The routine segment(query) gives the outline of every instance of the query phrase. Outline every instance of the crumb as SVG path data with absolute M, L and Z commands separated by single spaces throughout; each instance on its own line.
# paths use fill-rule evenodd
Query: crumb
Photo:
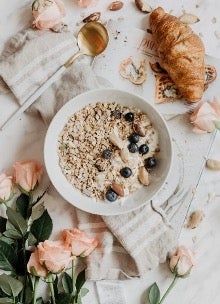
M 205 215 L 204 216 L 204 212 L 200 210 L 195 210 L 197 211 L 192 212 L 190 216 L 189 217 L 188 222 L 186 226 L 186 228 L 194 229 L 197 228 L 203 219 Z
M 213 17 L 211 21 L 213 24 L 217 22 L 217 21 L 216 17 Z

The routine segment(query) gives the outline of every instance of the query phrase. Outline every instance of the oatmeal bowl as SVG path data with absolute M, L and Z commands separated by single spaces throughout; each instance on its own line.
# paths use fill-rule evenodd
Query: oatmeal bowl
M 149 203 L 162 188 L 166 181 L 171 167 L 173 156 L 172 143 L 168 128 L 165 121 L 155 108 L 142 97 L 127 92 L 114 89 L 100 89 L 87 92 L 77 96 L 65 104 L 57 113 L 50 124 L 45 138 L 44 149 L 44 159 L 47 172 L 52 183 L 63 198 L 78 208 L 91 213 L 103 215 L 114 215 L 128 212 Z

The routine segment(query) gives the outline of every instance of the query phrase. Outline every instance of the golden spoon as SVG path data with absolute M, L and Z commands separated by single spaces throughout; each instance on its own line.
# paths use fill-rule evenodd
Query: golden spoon
M 69 58 L 50 78 L 29 97 L 16 112 L 13 113 L 5 123 L 0 127 L 2 131 L 9 124 L 14 120 L 20 116 L 20 114 L 24 112 L 27 108 L 33 104 L 36 100 L 50 85 L 56 81 L 59 77 L 67 68 L 71 66 L 75 59 L 81 55 L 95 56 L 98 55 L 104 51 L 108 44 L 109 38 L 108 33 L 104 25 L 98 22 L 93 21 L 85 24 L 80 30 L 77 37 L 77 42 L 79 49 L 79 51 Z

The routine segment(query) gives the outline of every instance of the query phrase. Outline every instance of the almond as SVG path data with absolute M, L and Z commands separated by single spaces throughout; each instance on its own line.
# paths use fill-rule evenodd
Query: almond
M 127 148 L 124 148 L 120 150 L 120 156 L 123 162 L 126 163 L 130 160 L 130 156 L 129 152 Z
M 210 159 L 209 158 L 206 162 L 206 165 L 209 169 L 214 170 L 220 170 L 220 160 Z
M 82 20 L 85 24 L 86 23 L 93 21 L 98 21 L 100 19 L 101 13 L 99 12 L 95 12 L 91 14 Z
M 198 22 L 201 20 L 198 17 L 192 14 L 188 13 L 185 13 L 178 18 L 182 23 L 187 24 L 193 24 Z
M 137 121 L 133 123 L 133 129 L 135 132 L 136 133 L 140 136 L 143 137 L 146 135 L 146 130 L 144 126 L 138 121 Z
M 140 183 L 147 186 L 148 184 L 149 186 L 149 176 L 148 172 L 145 168 L 144 166 L 143 166 L 139 168 L 139 172 L 138 176 Z
M 151 6 L 148 4 L 146 0 L 135 0 L 136 7 L 142 12 L 147 14 L 148 13 L 149 13 L 153 10 Z
M 124 3 L 121 1 L 114 1 L 109 5 L 108 9 L 112 11 L 116 11 L 121 9 L 123 7 Z
M 113 130 L 110 134 L 109 137 L 110 142 L 114 145 L 120 149 L 122 149 L 124 145 L 122 139 L 119 137 L 118 130 L 115 126 Z
M 124 186 L 121 184 L 120 184 L 113 182 L 111 186 L 111 189 L 115 192 L 120 196 L 123 197 L 124 195 Z

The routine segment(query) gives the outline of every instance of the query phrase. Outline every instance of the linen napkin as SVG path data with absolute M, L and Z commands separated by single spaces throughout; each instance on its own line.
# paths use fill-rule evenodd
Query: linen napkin
M 112 216 L 100 216 L 87 213 L 73 207 L 76 219 L 73 225 L 98 239 L 99 246 L 87 259 L 87 278 L 95 280 L 104 279 L 122 279 L 145 274 L 148 270 L 165 261 L 167 254 L 175 245 L 175 239 L 174 231 L 164 215 L 157 212 L 150 204 L 127 214 Z M 76 40 L 70 32 L 54 33 L 49 31 L 43 32 L 29 29 L 18 34 L 9 41 L 0 59 L 0 88 L 3 92 L 7 87 L 14 94 L 20 105 L 42 84 L 77 50 Z M 75 61 L 72 67 L 67 70 L 58 81 L 51 86 L 31 107 L 30 111 L 39 113 L 42 119 L 48 124 L 54 115 L 64 103 L 76 95 L 87 90 L 109 86 L 108 81 L 95 76 L 90 65 L 90 59 L 85 56 Z M 63 200 L 54 189 L 48 194 L 49 199 L 55 201 L 58 208 L 62 208 Z M 65 222 L 62 229 L 67 228 Z

